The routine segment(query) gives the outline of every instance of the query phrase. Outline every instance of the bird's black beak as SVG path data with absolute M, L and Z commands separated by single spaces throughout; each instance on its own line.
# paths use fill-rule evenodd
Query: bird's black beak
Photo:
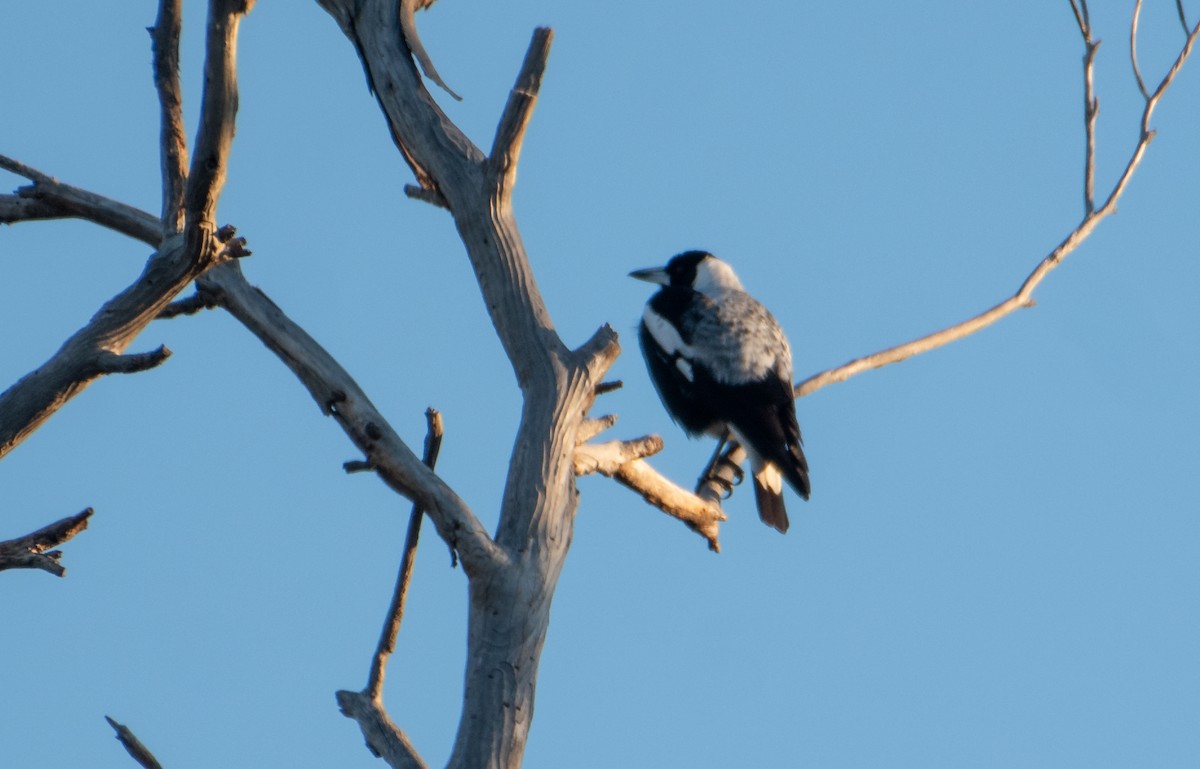
M 664 268 L 649 268 L 634 271 L 628 274 L 632 278 L 662 285 L 670 285 L 670 277 Z

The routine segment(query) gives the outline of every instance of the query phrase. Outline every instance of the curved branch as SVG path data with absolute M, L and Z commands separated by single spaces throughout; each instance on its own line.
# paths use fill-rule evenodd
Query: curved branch
M 1190 32 L 1176 59 L 1153 92 L 1148 97 L 1142 113 L 1139 138 L 1122 172 L 1100 208 L 1088 211 L 1084 218 L 1030 273 L 1015 294 L 989 309 L 962 322 L 925 336 L 852 361 L 809 377 L 795 386 L 796 397 L 808 395 L 828 385 L 844 381 L 860 373 L 894 363 L 943 346 L 981 330 L 1019 309 L 1034 306 L 1033 293 L 1042 280 L 1085 240 L 1103 219 L 1115 212 L 1116 206 L 1154 137 L 1154 132 L 1149 126 L 1154 109 L 1189 57 L 1200 32 L 1200 22 Z M 1090 84 L 1096 44 L 1090 42 L 1086 3 L 1078 7 L 1073 0 L 1072 4 L 1085 39 L 1085 81 Z M 1088 168 L 1094 168 L 1094 113 L 1087 112 L 1085 118 L 1088 141 Z

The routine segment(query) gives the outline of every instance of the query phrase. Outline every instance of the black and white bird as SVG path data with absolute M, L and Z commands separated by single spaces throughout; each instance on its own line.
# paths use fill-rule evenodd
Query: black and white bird
M 765 307 L 746 292 L 731 266 L 705 251 L 687 251 L 672 258 L 664 267 L 633 271 L 629 276 L 663 286 L 647 302 L 638 333 L 651 378 L 669 414 L 692 437 L 704 434 L 723 439 L 728 429 L 750 456 L 758 512 L 763 522 L 784 533 L 789 525 L 782 494 L 782 478 L 804 499 L 810 498 L 810 482 L 795 410 L 790 346 L 779 324 Z

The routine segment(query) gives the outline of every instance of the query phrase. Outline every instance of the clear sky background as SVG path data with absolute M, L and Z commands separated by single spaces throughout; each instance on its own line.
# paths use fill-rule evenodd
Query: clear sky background
M 747 493 L 728 502 L 722 553 L 608 479 L 584 477 L 574 540 L 553 607 L 526 767 L 1194 767 L 1200 764 L 1200 519 L 1196 502 L 1200 161 L 1200 59 L 1189 64 L 1153 119 L 1159 133 L 1118 211 L 1038 289 L 1038 305 L 952 346 L 829 388 L 798 402 L 815 489 L 809 504 L 789 496 L 793 529 L 783 537 L 759 524 Z M 418 18 L 429 51 L 464 103 L 439 98 L 450 116 L 485 149 L 535 25 L 555 27 L 554 51 L 521 163 L 515 208 L 539 282 L 564 341 L 577 346 L 605 321 L 620 330 L 626 351 L 611 372 L 627 384 L 596 407 L 621 414 L 614 438 L 661 432 L 668 444 L 653 464 L 687 485 L 712 448 L 686 439 L 662 411 L 645 373 L 633 330 L 650 288 L 625 276 L 688 248 L 707 248 L 729 261 L 790 334 L 800 378 L 963 319 L 1007 297 L 1082 216 L 1082 45 L 1067 1 L 959 2 L 442 2 Z M 159 370 L 96 382 L 0 464 L 0 539 L 94 506 L 92 527 L 66 546 L 67 578 L 20 571 L 0 574 L 0 756 L 11 767 L 129 769 L 103 715 L 128 723 L 167 767 L 378 767 L 332 693 L 362 687 L 395 575 L 409 505 L 372 477 L 341 472 L 356 451 L 273 356 L 228 315 L 214 312 L 150 325 L 133 350 L 167 344 L 176 354 Z M 239 62 L 242 112 L 220 215 L 251 241 L 245 273 L 337 357 L 413 447 L 421 444 L 427 405 L 443 411 L 447 431 L 439 471 L 492 525 L 520 402 L 447 213 L 403 196 L 410 173 L 392 144 L 350 44 L 315 3 L 262 0 L 243 25 Z M 0 150 L 53 176 L 154 212 L 159 205 L 156 105 L 149 64 L 154 3 L 7 3 L 0 26 Z M 147 247 L 89 224 L 68 221 L 0 228 L 0 387 L 38 366 L 144 265 Z M 431 766 L 445 764 L 458 721 L 465 650 L 466 580 L 428 527 L 385 700 Z M 1096 3 L 1099 189 L 1107 190 L 1134 146 L 1141 104 L 1126 56 L 1131 2 Z M 1140 45 L 1146 77 L 1157 80 L 1183 41 L 1173 2 L 1147 2 Z M 189 2 L 184 39 L 186 115 L 193 131 L 199 96 L 204 7 Z M 5 192 L 24 182 L 0 173 Z

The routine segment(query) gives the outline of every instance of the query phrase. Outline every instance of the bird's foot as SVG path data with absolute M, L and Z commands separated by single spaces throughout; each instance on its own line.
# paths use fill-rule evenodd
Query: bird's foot
M 732 494 L 734 488 L 742 483 L 745 477 L 745 471 L 728 457 L 723 454 L 715 458 L 699 481 L 699 487 L 711 483 L 721 490 L 720 500 L 728 499 Z

